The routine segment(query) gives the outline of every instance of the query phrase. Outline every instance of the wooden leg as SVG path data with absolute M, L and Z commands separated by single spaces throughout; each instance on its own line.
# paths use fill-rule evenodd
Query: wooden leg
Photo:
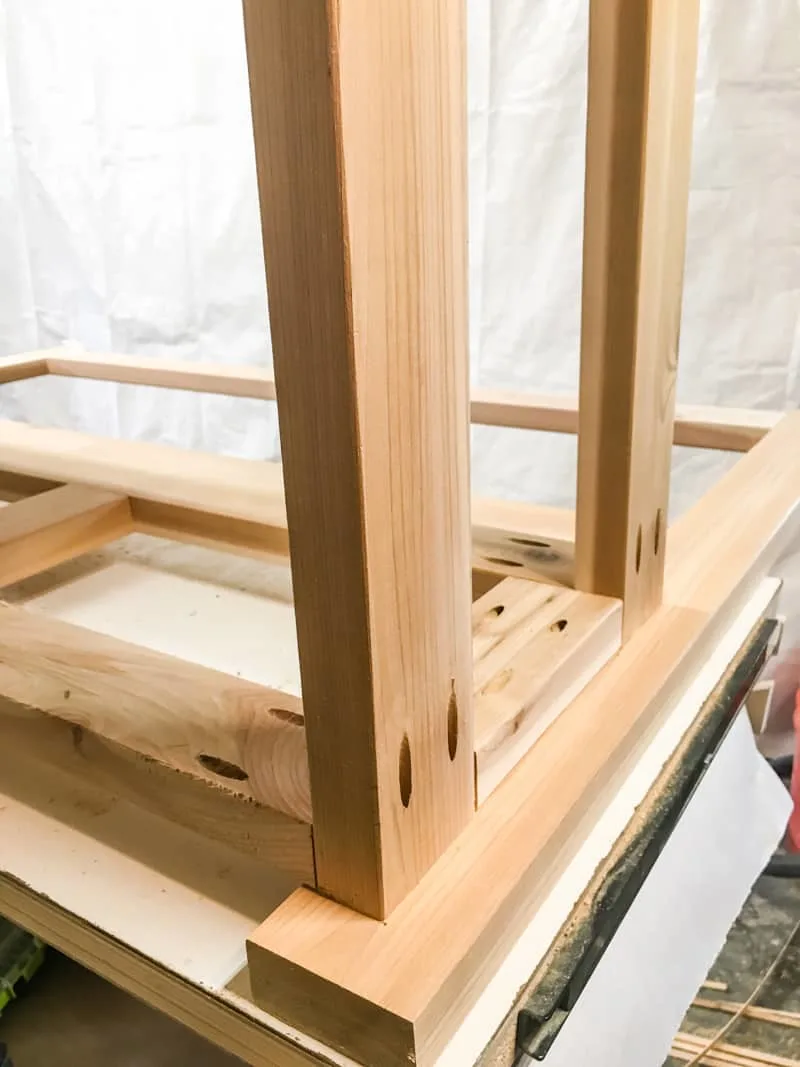
M 698 0 L 591 0 L 589 74 L 576 555 L 576 585 L 583 590 L 624 599 L 624 633 L 626 637 L 660 605 L 662 593 L 687 208 L 698 25 Z
M 356 0 L 244 0 L 244 10 L 307 739 L 319 888 L 326 894 L 376 918 L 389 914 L 469 821 L 474 809 L 471 691 L 466 262 L 465 10 L 463 0 L 416 0 L 401 4 Z

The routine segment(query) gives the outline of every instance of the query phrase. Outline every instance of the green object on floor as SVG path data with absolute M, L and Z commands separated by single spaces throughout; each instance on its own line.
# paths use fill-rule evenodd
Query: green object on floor
M 29 981 L 40 967 L 44 959 L 45 947 L 39 939 L 0 917 L 0 1016 L 11 1001 L 18 995 L 20 983 Z

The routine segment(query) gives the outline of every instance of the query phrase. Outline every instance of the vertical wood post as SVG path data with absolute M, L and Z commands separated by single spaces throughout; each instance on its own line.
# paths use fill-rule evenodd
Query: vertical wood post
M 464 0 L 243 0 L 311 784 L 318 887 L 323 893 L 377 918 L 386 916 L 465 826 L 474 809 L 471 693 Z
M 622 598 L 624 602 L 624 635 L 628 635 L 660 605 L 662 592 L 689 183 L 698 32 L 698 0 L 591 0 L 584 240 L 576 550 L 576 585 L 583 590 Z

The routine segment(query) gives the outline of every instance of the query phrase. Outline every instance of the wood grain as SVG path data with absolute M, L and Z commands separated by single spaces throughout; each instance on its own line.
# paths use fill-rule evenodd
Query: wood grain
M 91 353 L 73 353 L 54 349 L 42 352 L 48 373 L 59 376 L 110 381 L 126 384 L 144 385 L 267 400 L 275 400 L 274 383 L 268 370 L 258 366 L 219 364 L 183 361 L 160 357 L 153 358 Z
M 482 804 L 543 733 L 621 647 L 622 604 L 614 599 L 508 578 L 473 604 L 473 639 L 477 803 Z
M 112 742 L 82 727 L 0 698 L 0 739 L 21 756 L 30 755 L 38 764 L 102 789 L 105 796 L 120 798 L 208 839 L 255 857 L 306 882 L 314 883 L 313 852 L 310 826 L 306 823 L 173 768 Z
M 372 922 L 309 891 L 297 891 L 250 938 L 249 955 L 254 994 L 275 1013 L 371 1062 L 403 1065 L 412 1054 L 420 1067 L 431 1063 L 529 920 L 550 883 L 557 857 L 576 844 L 593 821 L 591 813 L 611 795 L 634 752 L 652 735 L 744 604 L 755 583 L 800 529 L 800 466 L 794 461 L 800 449 L 800 414 L 791 414 L 741 461 L 697 508 L 675 523 L 664 605 L 631 638 L 567 708 L 487 800 L 457 842 L 385 923 Z M 385 1013 L 373 1029 L 375 1004 Z M 391 1058 L 376 1059 L 378 1049 L 391 1050 Z M 722 514 L 726 517 L 718 537 L 715 522 Z
M 590 6 L 589 71 L 584 238 L 576 559 L 577 588 L 624 599 L 624 636 L 628 637 L 661 602 L 682 291 L 698 28 L 698 0 L 594 0 Z
M 469 820 L 474 806 L 469 626 L 469 549 L 465 17 L 461 0 L 437 0 L 411 5 L 374 4 L 371 0 L 244 0 L 245 24 L 312 793 L 318 878 L 321 890 L 374 917 L 389 914 Z
M 737 452 L 747 451 L 761 440 L 780 420 L 784 413 L 777 411 L 680 404 L 675 409 L 672 444 L 681 446 Z M 509 390 L 480 389 L 472 391 L 471 422 L 477 424 L 571 434 L 578 434 L 578 398 L 573 395 L 519 393 Z
M 50 489 L 70 481 L 106 489 L 128 496 L 136 530 L 153 535 L 205 545 L 216 545 L 246 556 L 286 559 L 290 549 L 280 464 L 184 450 L 167 445 L 103 438 L 76 431 L 46 429 L 0 419 L 0 497 L 15 499 Z M 574 513 L 527 503 L 474 498 L 472 504 L 474 527 L 473 564 L 477 571 L 571 584 L 574 531 Z M 543 554 L 513 539 L 552 541 L 551 550 Z
M 0 508 L 0 586 L 6 586 L 48 569 L 62 562 L 98 548 L 133 531 L 133 523 L 128 498 L 102 489 L 78 485 L 65 485 Z
M 254 365 L 223 364 L 82 352 L 76 353 L 53 349 L 0 359 L 0 381 L 17 380 L 17 370 L 25 377 L 32 366 L 38 374 L 49 373 L 68 377 L 83 378 L 269 400 L 276 398 L 271 369 Z M 479 387 L 471 393 L 470 417 L 473 424 L 572 434 L 578 433 L 578 397 L 573 395 L 531 393 Z M 682 446 L 738 452 L 747 451 L 777 424 L 783 413 L 778 411 L 720 407 L 705 405 L 678 405 L 675 412 L 673 443 Z
M 278 691 L 7 604 L 0 604 L 0 696 L 68 721 L 186 773 L 207 780 L 305 822 L 311 821 L 305 738 L 298 700 Z

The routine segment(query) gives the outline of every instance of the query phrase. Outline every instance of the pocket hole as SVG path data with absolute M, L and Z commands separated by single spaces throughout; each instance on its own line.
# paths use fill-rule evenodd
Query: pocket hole
M 270 708 L 268 713 L 274 718 L 292 725 L 302 727 L 304 726 L 304 718 L 301 714 L 282 708 Z
M 657 557 L 659 552 L 661 541 L 661 534 L 663 519 L 663 514 L 662 509 L 658 509 L 656 516 L 654 536 L 654 552 Z
M 406 809 L 409 805 L 412 789 L 412 773 L 410 747 L 408 735 L 404 734 L 400 747 L 399 762 L 399 779 L 401 802 Z
M 519 537 L 510 537 L 510 541 L 515 544 L 530 547 L 547 549 L 551 547 L 550 543 L 541 540 Z
M 248 779 L 248 774 L 244 769 L 233 763 L 216 756 L 209 755 L 202 753 L 196 757 L 198 763 L 207 770 L 221 777 L 239 781 L 244 781 Z
M 486 557 L 487 562 L 502 566 L 515 567 L 521 567 L 524 565 L 520 562 L 515 560 L 511 560 L 499 557 Z
M 555 621 L 550 625 L 549 629 L 553 632 L 563 632 L 567 627 L 568 623 L 567 619 L 562 618 Z
M 635 562 L 635 570 L 637 574 L 640 572 L 642 549 L 642 526 L 639 525 L 637 532 Z
M 451 762 L 455 760 L 458 744 L 458 710 L 456 696 L 454 687 L 451 683 L 451 692 L 448 704 L 447 715 L 447 723 L 448 751 Z
M 498 617 L 503 614 L 505 609 L 504 605 L 500 604 L 493 607 L 489 610 L 488 614 Z

